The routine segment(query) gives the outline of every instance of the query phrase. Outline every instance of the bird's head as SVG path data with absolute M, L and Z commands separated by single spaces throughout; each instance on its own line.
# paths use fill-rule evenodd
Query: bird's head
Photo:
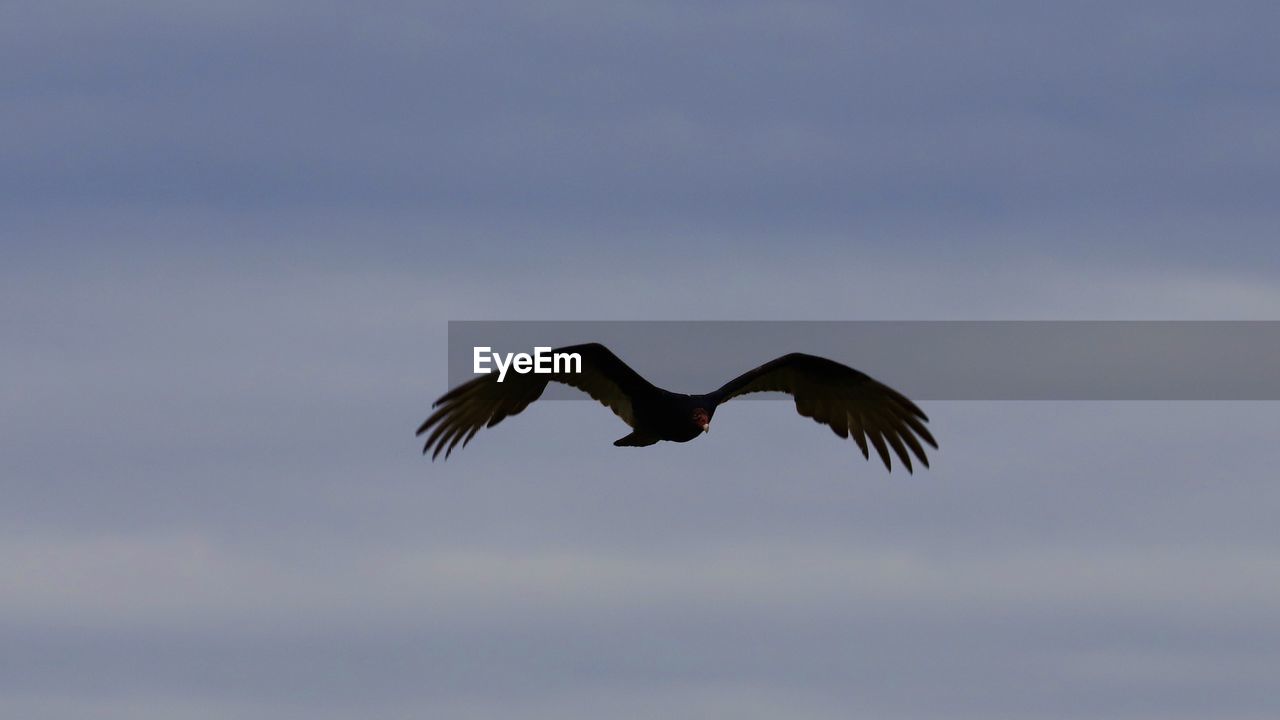
M 704 408 L 698 407 L 693 410 L 692 417 L 692 421 L 705 433 L 709 431 L 710 413 Z

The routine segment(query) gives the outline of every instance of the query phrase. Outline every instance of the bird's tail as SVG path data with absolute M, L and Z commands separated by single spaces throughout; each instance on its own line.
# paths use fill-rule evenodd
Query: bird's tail
M 660 438 L 637 430 L 626 436 L 615 441 L 613 444 L 620 447 L 624 446 L 641 447 L 652 445 L 658 442 Z

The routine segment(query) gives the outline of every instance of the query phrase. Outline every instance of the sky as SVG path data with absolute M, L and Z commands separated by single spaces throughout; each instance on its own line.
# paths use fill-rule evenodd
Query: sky
M 44 720 L 84 718 L 754 718 L 1252 720 L 1280 715 L 1273 670 L 1280 665 L 1280 491 L 1273 468 L 1280 408 L 1269 402 L 928 402 L 940 448 L 929 471 L 891 475 L 781 403 L 727 405 L 697 443 L 614 449 L 626 427 L 593 403 L 542 403 L 482 434 L 445 464 L 422 459 L 413 432 L 446 386 L 448 320 L 1280 319 L 1280 82 L 1275 3 L 612 2 L 52 2 L 0 4 L 0 622 L 0 715 Z M 671 348 L 695 364 L 716 347 Z

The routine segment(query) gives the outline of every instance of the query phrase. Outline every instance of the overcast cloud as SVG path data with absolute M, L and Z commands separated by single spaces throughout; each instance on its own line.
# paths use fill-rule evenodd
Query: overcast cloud
M 421 459 L 412 432 L 446 385 L 446 321 L 465 319 L 1279 319 L 1280 82 L 1275 3 L 496 3 L 133 2 L 0 5 L 0 515 L 0 716 L 30 718 L 887 718 L 1259 719 L 1278 716 L 1273 670 L 1280 665 L 1280 486 L 1275 481 L 1276 403 L 928 403 L 940 447 L 930 471 L 890 475 L 780 402 L 728 405 L 697 444 L 613 449 L 626 428 L 592 403 L 544 403 L 483 434 L 446 464 Z M 670 349 L 695 364 L 714 346 Z

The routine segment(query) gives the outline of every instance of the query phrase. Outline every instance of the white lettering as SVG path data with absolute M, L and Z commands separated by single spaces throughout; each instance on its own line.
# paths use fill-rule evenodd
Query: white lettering
M 494 354 L 494 362 L 498 370 L 499 375 L 497 382 L 501 383 L 504 380 L 507 370 L 511 365 L 512 353 L 507 353 L 505 357 L 505 362 L 502 354 Z
M 582 371 L 582 359 L 580 353 L 555 353 L 553 360 L 554 372 L 576 373 L 580 374 Z M 561 371 L 561 360 L 564 360 L 564 369 Z
M 540 346 L 534 348 L 534 372 L 537 374 L 548 374 L 552 372 L 552 368 L 548 366 L 543 362 L 552 358 L 549 355 L 550 347 L 544 347 Z
M 519 374 L 527 374 L 531 372 L 535 374 L 582 373 L 582 359 L 580 353 L 552 353 L 552 348 L 540 346 L 534 348 L 534 354 L 522 353 L 494 353 L 491 347 L 479 346 L 473 348 L 473 373 L 478 374 L 487 374 L 494 371 L 489 367 L 490 362 L 497 371 L 497 382 L 503 382 L 508 370 L 513 370 Z

